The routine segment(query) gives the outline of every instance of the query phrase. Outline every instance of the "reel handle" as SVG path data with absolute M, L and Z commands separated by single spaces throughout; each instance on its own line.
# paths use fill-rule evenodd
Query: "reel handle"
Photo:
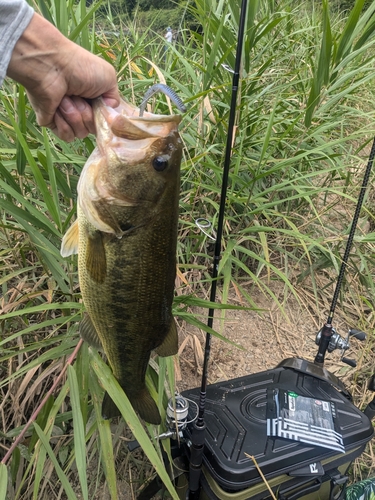
M 366 338 L 366 333 L 360 330 L 354 329 L 355 328 L 351 329 L 350 328 L 349 333 L 350 337 L 353 337 L 359 340 L 360 341 L 364 341 Z
M 353 368 L 354 368 L 358 365 L 357 364 L 355 360 L 344 357 L 343 358 L 342 356 L 341 361 L 350 366 Z
M 129 441 L 127 445 L 128 451 L 131 452 L 140 447 L 140 445 L 138 441 L 136 440 L 131 440 L 133 441 Z
M 375 416 L 375 402 L 373 401 L 371 401 L 367 406 L 364 411 L 364 413 L 371 421 Z

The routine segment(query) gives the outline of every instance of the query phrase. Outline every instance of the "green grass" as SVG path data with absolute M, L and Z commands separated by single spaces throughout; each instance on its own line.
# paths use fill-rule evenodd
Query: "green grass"
M 268 1 L 250 1 L 240 85 L 219 279 L 221 297 L 224 304 L 233 287 L 248 307 L 257 308 L 253 290 L 260 290 L 284 312 L 284 302 L 274 293 L 274 282 L 299 301 L 301 284 L 308 287 L 312 302 L 318 308 L 323 292 L 316 279 L 324 276 L 327 291 L 335 283 L 351 217 L 342 217 L 342 207 L 353 213 L 369 146 L 375 131 L 373 123 L 375 38 L 374 4 L 362 12 L 362 0 L 358 0 L 352 12 L 341 18 L 329 12 L 326 1 L 322 6 Z M 23 88 L 7 80 L 0 92 L 0 208 L 1 299 L 0 336 L 1 452 L 5 454 L 69 359 L 68 369 L 5 466 L 0 465 L 0 500 L 42 499 L 61 494 L 65 498 L 92 498 L 105 482 L 112 500 L 117 499 L 118 464 L 126 463 L 137 478 L 134 491 L 157 470 L 171 494 L 175 495 L 161 462 L 161 448 L 153 438 L 158 429 L 140 423 L 120 388 L 98 355 L 82 344 L 74 360 L 70 358 L 79 341 L 78 325 L 82 312 L 75 259 L 65 260 L 59 254 L 61 239 L 75 216 L 77 183 L 83 164 L 94 147 L 94 137 L 66 144 L 38 127 Z M 238 1 L 198 0 L 190 5 L 189 16 L 206 20 L 202 33 L 179 32 L 179 41 L 164 54 L 163 33 L 139 29 L 136 21 L 125 26 L 112 25 L 110 13 L 105 21 L 97 16 L 98 3 L 54 1 L 38 2 L 43 14 L 74 40 L 113 63 L 117 69 L 120 89 L 127 100 L 139 104 L 148 86 L 164 79 L 189 106 L 180 129 L 185 148 L 182 169 L 178 257 L 181 279 L 173 310 L 179 320 L 206 330 L 205 319 L 194 314 L 195 308 L 210 305 L 202 299 L 209 289 L 212 243 L 193 223 L 199 217 L 207 218 L 216 228 L 231 89 L 231 73 L 222 68 L 223 63 L 233 68 L 238 24 Z M 356 305 L 360 323 L 371 324 L 374 313 L 374 241 L 373 198 L 369 193 L 360 221 L 371 230 L 357 233 L 349 264 L 350 276 L 343 286 L 349 302 Z M 100 417 L 100 407 L 104 388 L 117 400 L 126 424 L 127 439 L 134 437 L 141 443 L 144 455 L 130 457 L 114 427 Z M 173 362 L 155 359 L 146 378 L 164 414 L 166 400 L 174 388 Z M 151 100 L 152 111 L 163 113 L 170 109 L 164 97 Z M 108 27 L 121 34 L 114 41 L 107 33 Z

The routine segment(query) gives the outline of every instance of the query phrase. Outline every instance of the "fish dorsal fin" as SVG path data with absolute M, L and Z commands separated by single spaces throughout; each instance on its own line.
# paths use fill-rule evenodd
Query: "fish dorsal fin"
M 78 252 L 79 230 L 78 221 L 77 219 L 73 224 L 68 230 L 63 237 L 60 252 L 63 257 L 67 257 L 74 254 L 77 254 Z
M 87 243 L 86 260 L 86 269 L 93 281 L 100 284 L 104 282 L 106 275 L 107 271 L 106 256 L 104 247 L 103 238 L 101 232 L 97 231 L 93 231 L 88 237 Z
M 99 337 L 96 329 L 88 313 L 85 313 L 79 327 L 80 333 L 81 338 L 85 341 L 91 346 L 98 350 L 103 350 L 102 344 Z
M 166 337 L 160 346 L 158 346 L 155 350 L 160 357 L 165 357 L 177 354 L 178 350 L 178 335 L 175 320 L 172 318 L 171 324 L 168 332 Z

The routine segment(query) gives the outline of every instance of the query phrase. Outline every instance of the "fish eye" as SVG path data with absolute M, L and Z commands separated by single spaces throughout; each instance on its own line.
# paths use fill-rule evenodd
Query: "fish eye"
M 163 156 L 158 156 L 153 159 L 152 164 L 155 170 L 158 171 L 164 171 L 168 165 L 168 160 Z

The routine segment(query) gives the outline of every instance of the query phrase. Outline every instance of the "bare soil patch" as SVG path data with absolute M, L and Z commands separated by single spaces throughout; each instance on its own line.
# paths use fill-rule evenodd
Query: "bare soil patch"
M 220 319 L 221 311 L 215 311 L 214 329 L 239 347 L 227 343 L 215 337 L 212 339 L 209 369 L 209 384 L 273 368 L 286 358 L 299 357 L 313 361 L 317 352 L 315 341 L 316 334 L 327 319 L 326 305 L 322 305 L 322 310 L 317 313 L 312 311 L 302 290 L 300 303 L 291 293 L 286 298 L 282 287 L 276 283 L 273 291 L 282 305 L 282 310 L 279 304 L 255 290 L 251 294 L 260 311 L 246 310 L 225 310 L 225 319 Z M 180 391 L 200 385 L 201 363 L 205 342 L 205 333 L 190 325 L 182 325 L 181 332 L 180 366 L 181 370 L 177 383 Z M 340 362 L 341 352 L 336 351 L 327 355 L 325 366 L 349 383 L 357 371 Z M 349 320 L 355 320 L 338 311 L 334 318 L 334 325 L 339 334 L 345 337 L 349 328 L 358 326 Z M 366 342 L 361 343 L 354 339 L 347 355 L 351 358 L 361 358 L 361 349 L 366 347 Z M 230 302 L 236 305 L 243 305 L 233 293 Z M 203 311 L 198 312 L 203 315 Z

